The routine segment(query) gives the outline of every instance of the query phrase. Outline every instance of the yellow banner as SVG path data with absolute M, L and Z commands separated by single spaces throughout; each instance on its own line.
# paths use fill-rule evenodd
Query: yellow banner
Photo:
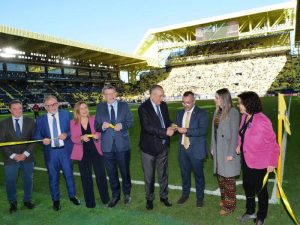
M 286 108 L 287 110 L 286 103 L 284 97 L 284 95 L 282 94 L 278 94 L 278 119 L 279 119 L 283 120 L 284 124 L 285 131 L 290 135 L 291 135 L 290 124 L 290 123 L 286 114 Z

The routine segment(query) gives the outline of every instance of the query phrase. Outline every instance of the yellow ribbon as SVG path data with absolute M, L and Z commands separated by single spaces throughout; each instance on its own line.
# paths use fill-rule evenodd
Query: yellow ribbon
M 109 127 L 113 129 L 116 127 L 112 124 L 109 124 Z
M 280 183 L 280 181 L 279 183 L 277 179 L 276 179 L 277 186 L 282 200 L 284 204 L 284 205 L 287 210 L 289 214 L 292 218 L 294 221 L 296 225 L 300 225 L 294 214 L 292 209 L 286 196 Z M 262 189 L 263 189 L 268 179 L 269 173 L 270 172 L 267 172 L 263 180 L 263 184 Z M 277 174 L 275 170 L 274 171 L 274 172 L 277 177 Z
M 11 142 L 6 142 L 0 143 L 0 147 L 7 146 L 15 145 L 26 144 L 40 142 L 44 140 L 33 140 L 31 141 L 25 141 Z

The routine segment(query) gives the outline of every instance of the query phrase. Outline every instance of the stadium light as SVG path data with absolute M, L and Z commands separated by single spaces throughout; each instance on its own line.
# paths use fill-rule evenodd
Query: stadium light
M 71 61 L 69 60 L 63 60 L 62 63 L 67 65 L 71 65 Z
M 0 54 L 1 57 L 6 58 L 15 58 L 17 54 L 18 54 L 21 52 L 11 47 L 5 47 L 7 48 L 3 48 L 3 50 Z

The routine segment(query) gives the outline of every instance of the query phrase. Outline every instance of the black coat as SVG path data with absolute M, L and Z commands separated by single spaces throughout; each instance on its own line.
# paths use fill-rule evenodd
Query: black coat
M 166 128 L 162 128 L 159 118 L 149 98 L 138 108 L 138 112 L 140 120 L 141 127 L 140 138 L 140 147 L 142 151 L 148 154 L 155 156 L 163 152 L 163 140 L 167 140 L 166 141 L 167 146 L 170 143 L 169 138 L 166 134 L 167 129 L 172 123 L 169 117 L 169 114 L 167 105 L 164 101 L 160 105 L 160 109 L 163 117 L 164 123 Z

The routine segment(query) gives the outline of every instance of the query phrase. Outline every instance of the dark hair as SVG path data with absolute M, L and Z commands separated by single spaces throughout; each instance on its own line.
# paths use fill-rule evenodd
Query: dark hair
M 262 106 L 261 101 L 257 93 L 250 91 L 246 91 L 248 92 L 243 92 L 237 96 L 240 98 L 241 102 L 245 107 L 247 113 L 252 114 L 253 114 L 257 113 L 262 112 Z
M 192 96 L 194 99 L 194 93 L 191 91 L 187 91 L 182 95 L 185 97 Z
M 159 85 L 155 85 L 151 86 L 151 88 L 149 90 L 150 95 L 155 89 L 159 89 L 163 90 L 163 87 Z
M 13 101 L 9 102 L 8 106 L 10 110 L 12 108 L 10 107 L 14 104 L 21 104 L 22 106 L 22 102 L 19 100 L 11 100 Z

